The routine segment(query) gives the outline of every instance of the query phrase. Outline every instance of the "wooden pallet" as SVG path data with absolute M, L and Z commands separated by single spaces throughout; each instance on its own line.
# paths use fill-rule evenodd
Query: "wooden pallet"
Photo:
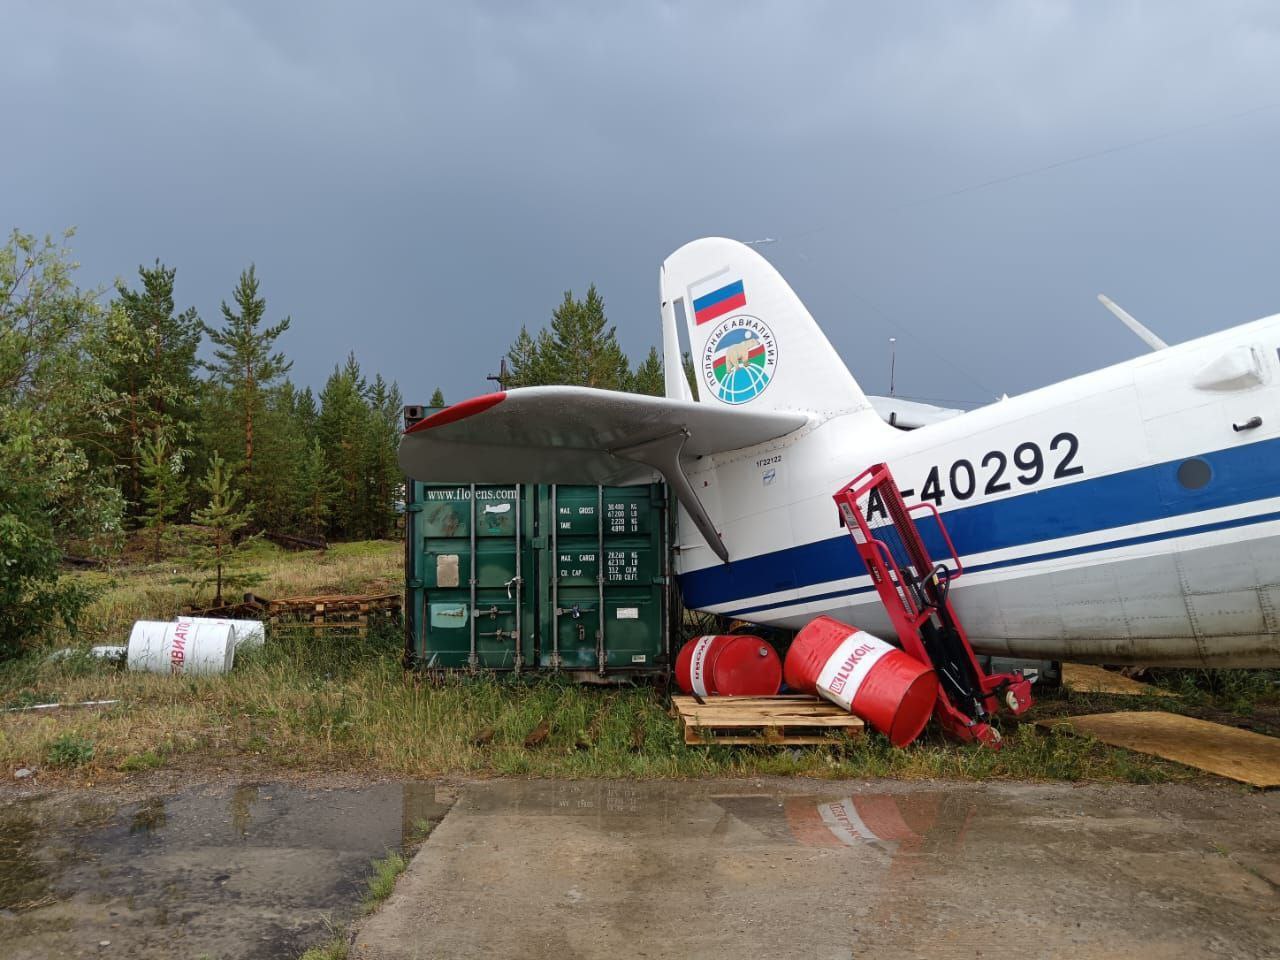
M 833 736 L 850 736 L 861 732 L 864 726 L 861 720 L 833 704 L 811 696 L 787 695 L 768 697 L 697 697 L 678 695 L 672 698 L 674 715 L 679 717 L 683 725 L 685 743 L 692 745 L 776 745 L 787 746 L 831 743 Z
M 270 601 L 268 607 L 268 618 L 274 625 L 294 630 L 327 631 L 335 630 L 352 632 L 361 637 L 365 637 L 371 617 L 393 618 L 399 616 L 401 609 L 401 599 L 398 593 L 370 595 L 327 595 L 278 599 Z

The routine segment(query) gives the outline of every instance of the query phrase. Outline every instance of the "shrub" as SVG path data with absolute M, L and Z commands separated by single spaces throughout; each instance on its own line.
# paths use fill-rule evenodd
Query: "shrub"
M 51 767 L 78 767 L 87 764 L 95 757 L 95 747 L 93 741 L 70 733 L 66 733 L 61 735 L 52 742 L 46 754 L 46 761 Z

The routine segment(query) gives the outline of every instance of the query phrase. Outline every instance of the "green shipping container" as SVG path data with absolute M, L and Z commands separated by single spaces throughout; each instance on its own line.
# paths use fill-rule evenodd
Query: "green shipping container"
M 406 516 L 406 653 L 421 667 L 446 669 L 561 670 L 607 678 L 666 671 L 669 664 L 669 519 L 665 490 L 661 484 L 623 487 L 552 485 L 447 485 L 410 482 Z

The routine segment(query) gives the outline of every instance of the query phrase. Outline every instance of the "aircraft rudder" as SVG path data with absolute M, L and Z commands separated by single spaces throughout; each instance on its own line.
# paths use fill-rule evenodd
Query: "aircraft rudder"
M 800 410 L 822 414 L 851 413 L 871 406 L 831 343 L 791 287 L 768 261 L 743 243 L 723 238 L 703 238 L 682 246 L 664 262 L 661 276 L 665 326 L 683 328 L 688 337 L 699 401 L 756 409 Z

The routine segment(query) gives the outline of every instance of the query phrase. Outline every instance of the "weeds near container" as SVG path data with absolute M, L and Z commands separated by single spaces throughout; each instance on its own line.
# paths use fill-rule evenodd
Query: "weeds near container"
M 96 753 L 93 740 L 66 733 L 56 738 L 50 745 L 46 753 L 46 762 L 52 767 L 80 767 L 92 761 Z

